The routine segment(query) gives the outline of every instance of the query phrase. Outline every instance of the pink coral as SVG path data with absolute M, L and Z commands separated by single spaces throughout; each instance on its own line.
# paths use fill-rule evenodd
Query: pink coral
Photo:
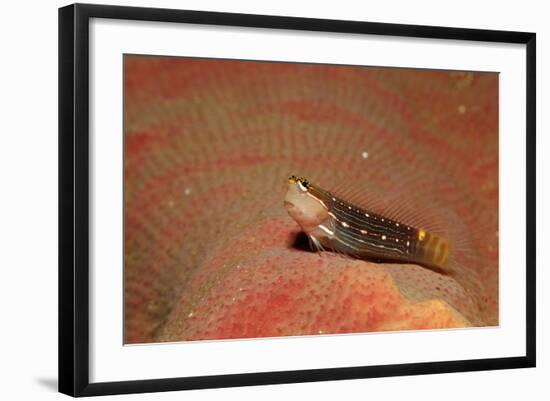
M 125 341 L 129 343 L 165 341 L 455 327 L 498 324 L 498 78 L 497 74 L 292 64 L 127 56 L 125 62 Z M 413 204 L 423 205 L 429 201 L 435 215 L 449 216 L 463 239 L 471 239 L 469 249 L 461 249 L 463 263 L 455 275 L 443 275 L 415 265 L 379 264 L 328 255 L 322 257 L 294 245 L 298 228 L 283 208 L 285 178 L 292 173 L 301 173 L 329 188 L 342 182 L 395 198 L 406 197 Z

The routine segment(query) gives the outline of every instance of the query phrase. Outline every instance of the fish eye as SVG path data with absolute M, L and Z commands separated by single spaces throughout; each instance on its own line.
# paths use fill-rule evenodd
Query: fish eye
M 297 180 L 297 182 L 298 186 L 302 192 L 307 192 L 309 188 L 309 184 L 308 180 L 304 178 L 301 178 Z

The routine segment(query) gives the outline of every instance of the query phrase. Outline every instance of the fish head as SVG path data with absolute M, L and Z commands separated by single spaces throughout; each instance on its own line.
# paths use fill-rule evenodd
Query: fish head
M 287 179 L 287 191 L 284 202 L 285 207 L 288 213 L 301 227 L 307 234 L 325 221 L 328 217 L 328 211 L 326 206 L 322 200 L 317 196 L 314 190 L 314 186 L 305 178 L 292 175 Z

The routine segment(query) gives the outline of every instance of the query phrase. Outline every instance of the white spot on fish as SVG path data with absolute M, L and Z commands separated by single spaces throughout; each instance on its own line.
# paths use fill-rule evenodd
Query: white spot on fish
M 381 239 L 384 240 L 386 240 L 386 236 L 384 235 L 382 235 Z
M 184 193 L 186 196 L 190 195 L 192 191 L 191 188 L 185 188 Z
M 362 229 L 359 231 L 363 234 L 367 234 L 368 233 L 367 230 Z
M 189 318 L 193 317 L 194 313 L 192 312 L 190 312 L 187 317 Z
M 400 240 L 396 238 L 395 242 L 396 240 L 397 244 L 399 241 Z
M 361 155 L 363 159 L 367 159 L 369 155 L 368 152 L 364 151 L 363 151 Z
M 459 114 L 463 114 L 465 113 L 467 109 L 465 105 L 459 105 L 457 111 L 458 109 Z
M 401 225 L 398 223 L 396 223 L 396 227 L 399 227 Z
M 347 228 L 348 226 L 349 228 L 349 224 L 345 222 L 340 223 L 342 224 L 342 226 Z

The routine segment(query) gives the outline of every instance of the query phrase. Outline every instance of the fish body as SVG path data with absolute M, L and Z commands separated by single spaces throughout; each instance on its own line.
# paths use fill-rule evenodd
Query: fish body
M 291 176 L 288 180 L 288 187 L 284 204 L 290 216 L 297 222 L 307 235 L 317 250 L 330 250 L 357 258 L 375 261 L 398 261 L 408 263 L 414 263 L 442 270 L 447 270 L 450 252 L 449 243 L 445 238 L 426 229 L 368 209 L 354 204 L 338 196 L 311 183 L 306 178 Z

